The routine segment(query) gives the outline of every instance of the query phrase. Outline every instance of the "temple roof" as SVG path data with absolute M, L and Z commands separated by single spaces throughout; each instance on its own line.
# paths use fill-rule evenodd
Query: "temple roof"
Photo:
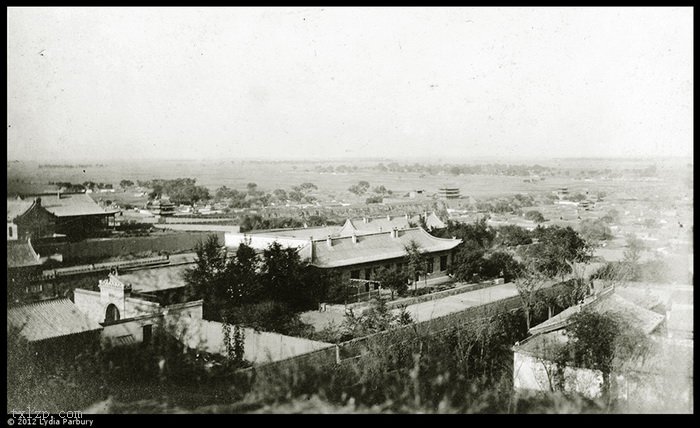
M 107 211 L 101 207 L 89 196 L 83 193 L 71 194 L 51 195 L 45 195 L 41 197 L 42 207 L 51 213 L 58 217 L 82 216 L 93 215 L 104 215 L 113 214 L 119 211 Z
M 31 209 L 35 204 L 35 200 L 33 199 L 8 198 L 7 198 L 7 221 L 10 222 L 23 215 Z

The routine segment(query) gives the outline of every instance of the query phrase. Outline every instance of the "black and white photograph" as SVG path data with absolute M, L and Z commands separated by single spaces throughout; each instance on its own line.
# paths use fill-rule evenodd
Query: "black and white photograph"
M 7 425 L 98 426 L 102 414 L 694 414 L 693 127 L 694 8 L 690 7 L 322 7 L 74 7 L 69 6 L 7 7 Z

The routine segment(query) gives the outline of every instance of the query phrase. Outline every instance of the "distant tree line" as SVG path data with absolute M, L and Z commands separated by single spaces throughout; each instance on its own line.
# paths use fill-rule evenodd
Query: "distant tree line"
M 259 191 L 257 183 L 248 183 L 245 191 L 229 188 L 226 186 L 222 186 L 215 191 L 215 199 L 223 202 L 227 202 L 229 208 L 239 209 L 265 207 L 272 204 L 279 205 L 284 205 L 288 203 L 303 204 L 313 204 L 318 199 L 311 193 L 319 189 L 316 185 L 310 182 L 306 182 L 299 185 L 294 185 L 288 190 L 279 188 L 269 192 Z
M 286 216 L 278 217 L 263 217 L 257 214 L 246 214 L 239 218 L 240 232 L 247 232 L 255 230 L 280 229 L 283 228 L 296 228 L 322 226 L 337 224 L 324 215 L 312 215 L 297 217 Z
M 591 258 L 591 245 L 572 228 L 555 226 L 545 227 L 539 226 L 532 231 L 513 225 L 507 225 L 495 228 L 488 225 L 485 217 L 472 223 L 465 223 L 448 221 L 446 229 L 431 231 L 434 235 L 444 238 L 455 237 L 462 240 L 449 271 L 457 280 L 470 282 L 498 277 L 502 277 L 508 282 L 522 275 L 525 265 L 531 265 L 536 272 L 549 277 L 563 276 L 572 272 L 571 263 L 584 262 Z
M 207 188 L 196 184 L 196 179 L 190 178 L 179 178 L 171 180 L 156 179 L 145 181 L 138 181 L 138 186 L 150 188 L 149 198 L 154 199 L 159 197 L 168 196 L 173 203 L 178 204 L 192 205 L 200 202 L 209 200 L 211 197 Z

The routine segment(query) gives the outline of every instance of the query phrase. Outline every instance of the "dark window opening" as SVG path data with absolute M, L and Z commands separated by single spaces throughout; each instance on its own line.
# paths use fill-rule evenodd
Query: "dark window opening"
M 119 310 L 118 309 L 114 304 L 110 304 L 106 309 L 105 322 L 114 322 L 119 320 L 120 318 Z
M 146 325 L 144 326 L 143 327 L 143 344 L 146 345 L 150 344 L 152 336 L 152 325 Z

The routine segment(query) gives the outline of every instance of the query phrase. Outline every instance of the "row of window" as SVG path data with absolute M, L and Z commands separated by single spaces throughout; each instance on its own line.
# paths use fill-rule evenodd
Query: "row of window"
M 374 268 L 367 268 L 363 271 L 359 269 L 350 271 L 350 275 L 351 279 L 360 279 L 361 274 L 364 274 L 363 279 L 367 280 L 371 280 Z M 434 258 L 432 257 L 426 260 L 426 272 L 430 274 L 434 272 Z M 440 272 L 447 270 L 447 254 L 439 257 Z M 403 271 L 405 263 L 401 262 L 396 264 L 396 269 L 399 271 Z M 384 267 L 390 269 L 392 265 L 387 263 Z

